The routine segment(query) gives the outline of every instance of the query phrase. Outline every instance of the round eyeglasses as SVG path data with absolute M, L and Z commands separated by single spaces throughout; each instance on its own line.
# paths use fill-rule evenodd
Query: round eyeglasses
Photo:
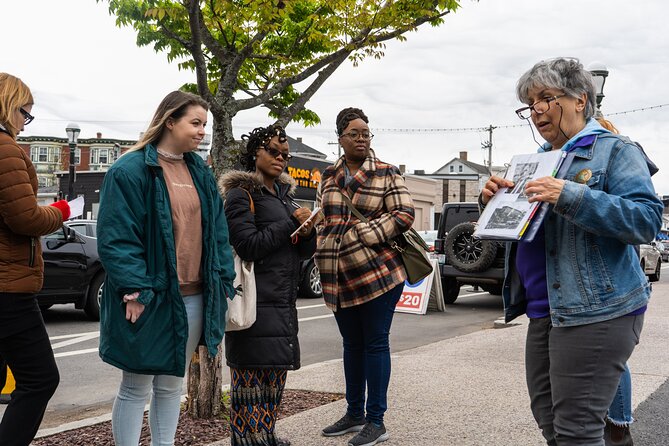
M 361 132 L 354 130 L 351 131 L 347 133 L 342 133 L 341 137 L 346 136 L 352 139 L 352 140 L 356 140 L 360 138 L 366 141 L 372 140 L 371 139 L 375 136 L 371 133 L 365 131 Z
M 515 112 L 520 119 L 529 119 L 531 116 L 531 112 L 534 111 L 538 115 L 546 113 L 550 108 L 550 103 L 562 97 L 566 96 L 566 94 L 558 95 L 542 99 L 536 102 L 529 106 L 523 107 L 516 110 Z

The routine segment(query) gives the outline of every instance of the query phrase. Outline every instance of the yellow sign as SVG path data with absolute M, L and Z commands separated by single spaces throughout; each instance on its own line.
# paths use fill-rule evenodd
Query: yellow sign
M 12 373 L 8 366 L 6 369 L 7 374 L 5 383 L 4 387 L 0 390 L 0 396 L 3 397 L 8 396 L 14 391 L 15 387 L 15 381 Z
M 321 173 L 318 168 L 308 169 L 297 168 L 289 166 L 288 168 L 288 172 L 292 178 L 296 180 L 297 185 L 301 187 L 316 189 L 321 181 Z

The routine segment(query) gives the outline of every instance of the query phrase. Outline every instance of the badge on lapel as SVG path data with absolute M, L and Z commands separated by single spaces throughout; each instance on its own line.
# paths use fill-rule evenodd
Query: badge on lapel
M 592 171 L 589 169 L 583 169 L 577 173 L 574 179 L 575 182 L 582 184 L 586 184 L 592 177 Z

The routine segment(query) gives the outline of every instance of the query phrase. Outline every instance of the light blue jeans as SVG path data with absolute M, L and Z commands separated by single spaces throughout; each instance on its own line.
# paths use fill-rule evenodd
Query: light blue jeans
M 149 410 L 149 422 L 152 446 L 173 446 L 180 410 L 180 401 L 183 384 L 183 378 L 169 375 L 145 375 L 123 371 L 121 385 L 113 405 L 112 416 L 112 431 L 116 446 L 137 446 L 139 442 L 145 406 L 150 393 L 152 397 Z M 202 294 L 183 296 L 188 320 L 188 338 L 186 348 L 186 369 L 199 342 L 203 328 L 203 298 Z
M 620 381 L 613 400 L 608 411 L 607 418 L 614 424 L 620 426 L 629 426 L 634 420 L 632 416 L 632 394 L 631 373 L 627 364 L 625 364 L 625 368 L 621 376 Z

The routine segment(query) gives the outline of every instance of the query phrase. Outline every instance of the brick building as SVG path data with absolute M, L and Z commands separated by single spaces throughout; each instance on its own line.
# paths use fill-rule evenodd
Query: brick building
M 56 172 L 68 170 L 70 165 L 70 155 L 68 143 L 66 138 L 43 136 L 17 137 L 18 143 L 30 158 L 36 169 L 40 189 L 49 190 L 59 185 Z M 97 133 L 96 138 L 84 139 L 79 139 L 75 151 L 75 168 L 77 172 L 90 171 L 106 171 L 117 158 L 136 141 L 103 138 L 101 133 Z

